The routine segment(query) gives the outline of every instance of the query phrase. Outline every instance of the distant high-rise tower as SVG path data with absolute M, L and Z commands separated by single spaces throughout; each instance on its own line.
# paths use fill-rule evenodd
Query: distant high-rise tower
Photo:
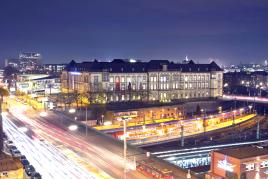
M 21 69 L 24 69 L 24 71 L 27 71 L 36 69 L 41 63 L 42 57 L 40 53 L 27 52 L 25 53 L 20 53 L 19 56 Z

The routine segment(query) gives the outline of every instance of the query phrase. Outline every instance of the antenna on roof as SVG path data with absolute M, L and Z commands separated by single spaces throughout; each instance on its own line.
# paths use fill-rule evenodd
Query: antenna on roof
M 187 55 L 186 54 L 185 61 L 187 61 L 188 63 L 189 60 Z

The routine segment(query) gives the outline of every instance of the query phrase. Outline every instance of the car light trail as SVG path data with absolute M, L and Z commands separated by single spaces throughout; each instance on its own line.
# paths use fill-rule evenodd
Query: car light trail
M 29 161 L 41 174 L 45 178 L 50 178 L 54 179 L 65 178 L 75 179 L 75 178 L 91 179 L 95 178 L 90 172 L 83 168 L 75 162 L 71 160 L 55 147 L 47 142 L 43 142 L 39 140 L 34 140 L 29 137 L 22 131 L 5 115 L 3 115 L 3 124 L 4 130 L 9 138 L 10 138 L 21 152 L 26 156 Z
M 21 123 L 29 128 L 33 133 L 32 137 L 37 139 L 38 141 L 43 140 L 47 141 L 52 145 L 57 147 L 61 153 L 69 157 L 73 161 L 74 161 L 84 168 L 89 172 L 96 178 L 110 179 L 113 178 L 122 178 L 123 174 L 124 162 L 123 158 L 121 155 L 122 150 L 120 146 L 115 152 L 108 151 L 110 150 L 105 147 L 96 145 L 94 141 L 89 142 L 87 138 L 82 135 L 78 135 L 79 131 L 78 129 L 73 130 L 69 128 L 72 124 L 66 126 L 66 128 L 50 123 L 50 120 L 61 119 L 61 116 L 56 115 L 51 113 L 44 117 L 40 116 L 37 112 L 33 111 L 29 112 L 21 109 L 20 107 L 14 105 L 10 107 L 8 117 L 11 116 L 10 120 L 15 122 Z M 136 172 L 131 172 L 128 176 L 135 176 L 135 178 L 143 178 L 140 173 Z M 133 159 L 131 158 L 127 163 L 127 168 L 131 170 L 133 169 Z

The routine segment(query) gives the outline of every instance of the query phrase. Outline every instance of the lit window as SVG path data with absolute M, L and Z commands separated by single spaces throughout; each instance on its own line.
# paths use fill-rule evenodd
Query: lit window
M 251 164 L 246 164 L 246 169 L 244 170 L 249 171 L 255 170 L 254 169 L 254 163 L 249 163 Z
M 268 166 L 268 161 L 263 161 L 261 164 L 260 168 L 267 168 Z
M 111 83 L 115 80 L 114 79 L 113 77 L 110 77 L 110 81 Z

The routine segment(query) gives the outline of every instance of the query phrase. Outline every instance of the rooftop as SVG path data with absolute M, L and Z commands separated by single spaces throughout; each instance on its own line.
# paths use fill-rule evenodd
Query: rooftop
M 265 155 L 268 155 L 268 149 L 255 147 L 256 146 L 244 146 L 246 147 L 233 148 L 229 148 L 217 151 L 219 153 L 229 156 L 239 159 L 244 159 L 254 157 Z
M 77 63 L 74 61 L 72 61 L 67 65 L 66 70 L 69 71 L 80 71 L 99 72 L 122 73 L 130 72 L 131 73 L 146 73 L 150 71 L 169 71 L 192 72 L 203 72 L 218 71 L 222 71 L 222 69 L 214 62 L 212 62 L 208 64 L 198 64 L 192 61 L 192 60 L 187 63 L 175 63 L 171 61 L 165 60 L 151 60 L 148 62 L 142 62 L 138 61 L 134 63 L 132 62 L 121 59 L 115 59 L 111 62 L 100 62 L 96 60 L 87 62 Z
M 23 167 L 19 159 L 20 158 L 14 158 L 11 156 L 3 152 L 1 152 L 0 155 L 0 172 L 13 170 L 17 170 L 21 168 L 23 168 Z

